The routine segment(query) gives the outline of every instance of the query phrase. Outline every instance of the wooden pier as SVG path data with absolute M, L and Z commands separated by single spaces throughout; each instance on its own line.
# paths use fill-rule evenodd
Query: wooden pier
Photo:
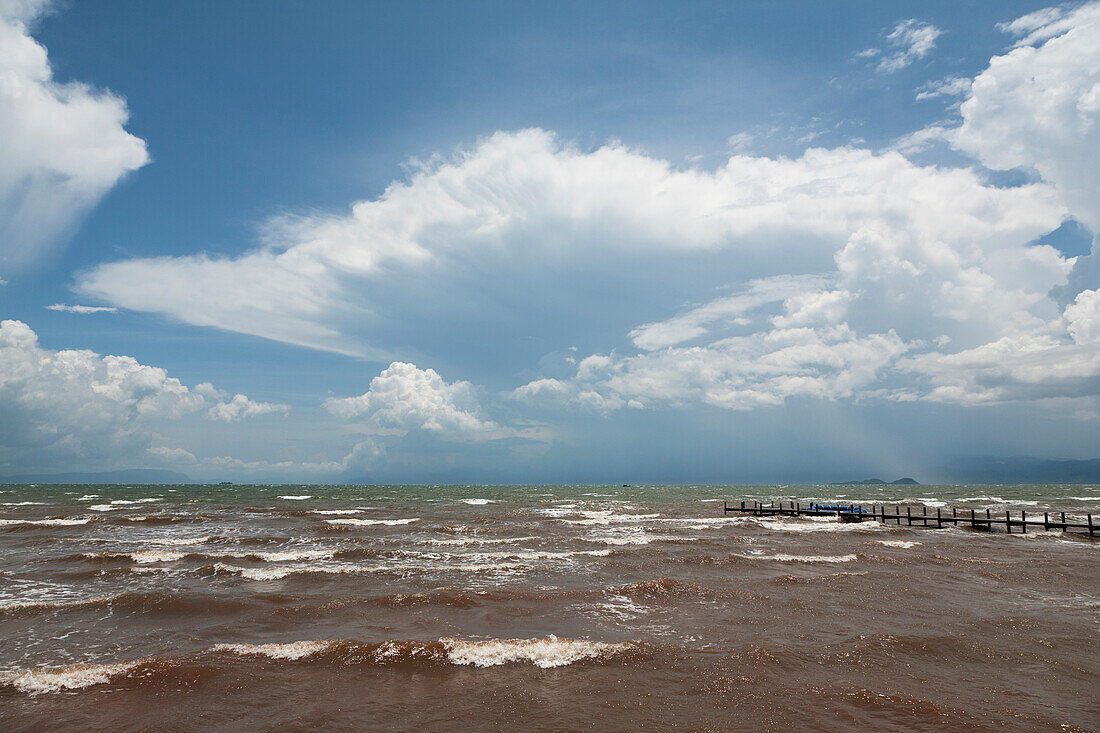
M 813 502 L 806 504 L 791 501 L 767 502 L 742 500 L 739 505 L 732 505 L 727 501 L 723 502 L 723 513 L 738 512 L 758 516 L 818 516 L 837 517 L 840 521 L 857 522 L 868 520 L 911 527 L 936 529 L 948 526 L 961 526 L 980 531 L 992 531 L 995 526 L 1010 534 L 1015 530 L 1026 534 L 1029 527 L 1066 532 L 1083 533 L 1095 538 L 1100 527 L 1100 521 L 1095 522 L 1092 514 L 1085 514 L 1086 521 L 1069 521 L 1065 512 L 1042 512 L 1041 519 L 1036 511 L 1029 517 L 1026 510 L 1020 510 L 1014 515 L 1011 510 L 1005 510 L 1003 517 L 986 509 L 980 512 L 973 509 L 964 509 L 936 507 L 934 514 L 924 505 L 918 506 L 920 513 L 915 513 L 912 505 L 871 504 L 869 510 L 862 504 L 824 504 Z

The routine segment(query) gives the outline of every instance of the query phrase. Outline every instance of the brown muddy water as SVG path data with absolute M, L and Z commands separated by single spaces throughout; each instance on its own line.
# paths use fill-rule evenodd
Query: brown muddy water
M 0 495 L 0 730 L 514 730 L 537 731 L 731 730 L 914 731 L 1097 730 L 1100 722 L 1100 539 L 1031 531 L 1026 535 L 839 523 L 835 519 L 723 517 L 721 499 L 840 499 L 966 507 L 1100 513 L 1097 487 L 637 487 L 3 486 Z

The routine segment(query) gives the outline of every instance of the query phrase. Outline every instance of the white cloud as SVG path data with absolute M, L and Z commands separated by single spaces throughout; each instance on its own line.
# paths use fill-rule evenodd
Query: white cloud
M 375 427 L 403 431 L 422 430 L 450 437 L 474 437 L 486 435 L 498 426 L 484 418 L 473 387 L 469 382 L 459 381 L 448 384 L 432 369 L 423 370 L 410 363 L 394 362 L 371 381 L 368 391 L 359 396 L 346 398 L 332 398 L 325 401 L 325 408 L 335 415 L 346 418 L 366 417 L 368 423 Z
M 87 350 L 49 350 L 41 347 L 33 330 L 19 320 L 0 321 L 0 414 L 5 415 L 0 430 L 0 456 L 6 464 L 24 455 L 48 455 L 53 460 L 145 455 L 155 437 L 150 428 L 159 420 L 174 420 L 203 411 L 208 419 L 229 420 L 287 408 L 283 406 L 252 402 L 242 395 L 223 403 L 224 394 L 206 383 L 190 389 L 161 368 L 144 365 L 129 356 L 103 356 Z M 170 448 L 155 448 L 148 454 L 163 457 L 173 455 Z
M 919 101 L 941 97 L 958 97 L 966 95 L 970 92 L 972 85 L 972 79 L 958 76 L 950 76 L 943 79 L 926 83 L 919 87 L 915 100 Z
M 886 37 L 890 51 L 874 48 L 868 48 L 856 54 L 858 58 L 868 59 L 881 57 L 876 67 L 877 71 L 885 73 L 893 73 L 905 68 L 917 60 L 925 57 L 934 49 L 936 40 L 944 31 L 931 24 L 913 19 L 900 20 Z
M 348 217 L 306 217 L 271 223 L 267 247 L 231 260 L 201 256 L 131 260 L 103 265 L 79 277 L 78 290 L 124 308 L 162 313 L 193 324 L 209 325 L 344 353 L 387 354 L 394 343 L 372 338 L 371 331 L 384 333 L 425 310 L 425 299 L 447 297 L 450 302 L 473 303 L 486 288 L 485 271 L 505 279 L 530 277 L 536 288 L 513 293 L 514 302 L 492 302 L 495 311 L 522 305 L 534 308 L 569 291 L 577 267 L 611 287 L 644 273 L 661 280 L 670 263 L 721 251 L 732 257 L 731 284 L 741 275 L 776 276 L 796 268 L 819 273 L 857 232 L 890 226 L 919 247 L 958 249 L 962 261 L 978 260 L 985 249 L 1009 251 L 1058 226 L 1064 214 L 1046 187 L 1037 185 L 1006 189 L 988 186 L 972 171 L 916 166 L 894 151 L 879 155 L 860 149 L 811 149 L 798 159 L 735 156 L 713 172 L 674 169 L 666 162 L 613 144 L 587 153 L 562 145 L 543 130 L 496 134 L 456 159 L 425 166 L 407 182 L 392 185 L 380 199 L 357 203 Z
M 57 303 L 51 305 L 45 306 L 46 309 L 59 312 L 64 312 L 78 314 L 109 313 L 114 313 L 118 312 L 118 308 L 107 306 L 97 306 L 75 305 Z
M 1084 293 L 1064 310 L 1050 293 L 1066 288 L 1076 261 L 1037 241 L 1072 215 L 1096 231 L 1100 209 L 1095 118 L 1100 108 L 1097 7 L 1093 4 L 1062 13 L 1042 13 L 1004 27 L 1027 38 L 972 80 L 949 78 L 923 88 L 924 97 L 966 94 L 957 129 L 943 124 L 916 133 L 882 154 L 856 148 L 810 149 L 796 159 L 735 155 L 715 170 L 683 169 L 615 143 L 587 152 L 564 145 L 542 129 L 496 134 L 450 159 L 436 158 L 374 200 L 358 202 L 345 216 L 307 216 L 270 222 L 264 247 L 234 259 L 201 256 L 134 260 L 102 266 L 80 277 L 80 291 L 121 306 L 345 353 L 386 353 L 418 323 L 460 303 L 466 308 L 500 281 L 525 283 L 497 289 L 513 299 L 496 301 L 493 316 L 522 306 L 536 312 L 580 295 L 578 274 L 611 290 L 625 282 L 649 283 L 697 297 L 698 283 L 672 275 L 681 262 L 719 262 L 735 292 L 675 311 L 640 287 L 628 291 L 631 304 L 649 316 L 618 327 L 636 353 L 611 348 L 581 360 L 573 377 L 539 377 L 511 393 L 529 403 L 555 402 L 598 411 L 697 402 L 736 409 L 779 404 L 792 397 L 847 399 L 868 395 L 978 403 L 1037 398 L 1070 399 L 1095 391 L 1092 302 Z M 492 432 L 467 383 L 446 384 L 436 373 L 396 361 L 363 396 L 328 402 L 334 413 L 365 417 L 373 429 L 469 434 Z M 916 165 L 901 153 L 943 140 L 994 168 L 1031 168 L 1040 180 L 1021 186 L 996 187 L 979 170 Z M 905 20 L 887 36 L 895 47 L 882 61 L 888 71 L 929 54 L 940 31 L 928 24 Z M 535 318 L 532 339 L 569 329 Z M 416 352 L 433 348 L 428 341 L 406 347 Z M 730 146 L 748 145 L 749 137 L 733 136 Z M 591 308 L 583 318 L 598 321 L 601 309 Z
M 1027 34 L 1015 49 L 990 61 L 989 67 L 974 79 L 970 96 L 961 106 L 962 123 L 951 137 L 953 145 L 994 169 L 1031 169 L 1056 188 L 1075 217 L 1095 232 L 1100 232 L 1100 166 L 1096 163 L 1100 150 L 1100 3 L 1090 3 L 1069 11 L 1042 10 L 1003 27 L 1009 31 Z
M 129 115 L 124 101 L 110 92 L 95 90 L 82 82 L 59 83 L 54 80 L 45 48 L 30 37 L 27 26 L 45 9 L 46 2 L 0 2 L 0 269 L 13 269 L 34 261 L 45 249 L 63 239 L 86 212 L 127 173 L 149 162 L 144 142 L 123 129 Z

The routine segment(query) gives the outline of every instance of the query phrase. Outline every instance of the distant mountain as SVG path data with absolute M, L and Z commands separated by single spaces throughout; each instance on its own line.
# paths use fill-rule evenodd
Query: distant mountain
M 181 484 L 192 483 L 187 475 L 175 471 L 156 469 L 126 469 L 102 472 L 76 472 L 52 474 L 23 474 L 0 478 L 0 483 L 11 484 L 25 484 L 29 483 L 46 484 Z
M 1013 484 L 1069 483 L 1100 483 L 1100 459 L 1076 460 L 1054 460 L 1025 457 L 973 457 L 957 459 L 952 465 L 941 468 L 936 472 L 950 482 L 966 483 Z
M 920 485 L 916 480 L 908 477 L 904 477 L 893 481 L 887 482 L 877 478 L 873 478 L 860 480 L 853 480 L 841 482 L 836 482 L 829 485 Z

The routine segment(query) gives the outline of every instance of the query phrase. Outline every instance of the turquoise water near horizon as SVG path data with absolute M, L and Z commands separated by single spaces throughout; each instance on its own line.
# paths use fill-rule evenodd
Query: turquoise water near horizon
M 939 505 L 1047 507 L 1081 509 L 1088 506 L 1100 507 L 1100 486 L 1087 484 L 957 484 L 945 485 L 881 484 L 777 485 L 645 484 L 641 485 L 535 484 L 498 485 L 484 484 L 282 484 L 13 484 L 0 486 L 0 505 L 12 506 L 31 500 L 62 504 L 83 501 L 91 503 L 93 497 L 106 496 L 116 499 L 149 497 L 150 492 L 176 500 L 238 504 L 281 499 L 288 496 L 351 502 L 369 500 L 400 502 L 439 501 L 455 499 L 485 499 L 493 501 L 534 501 L 550 499 L 599 498 L 626 501 L 682 503 L 695 501 L 784 500 L 842 500 L 858 503 L 903 503 Z

